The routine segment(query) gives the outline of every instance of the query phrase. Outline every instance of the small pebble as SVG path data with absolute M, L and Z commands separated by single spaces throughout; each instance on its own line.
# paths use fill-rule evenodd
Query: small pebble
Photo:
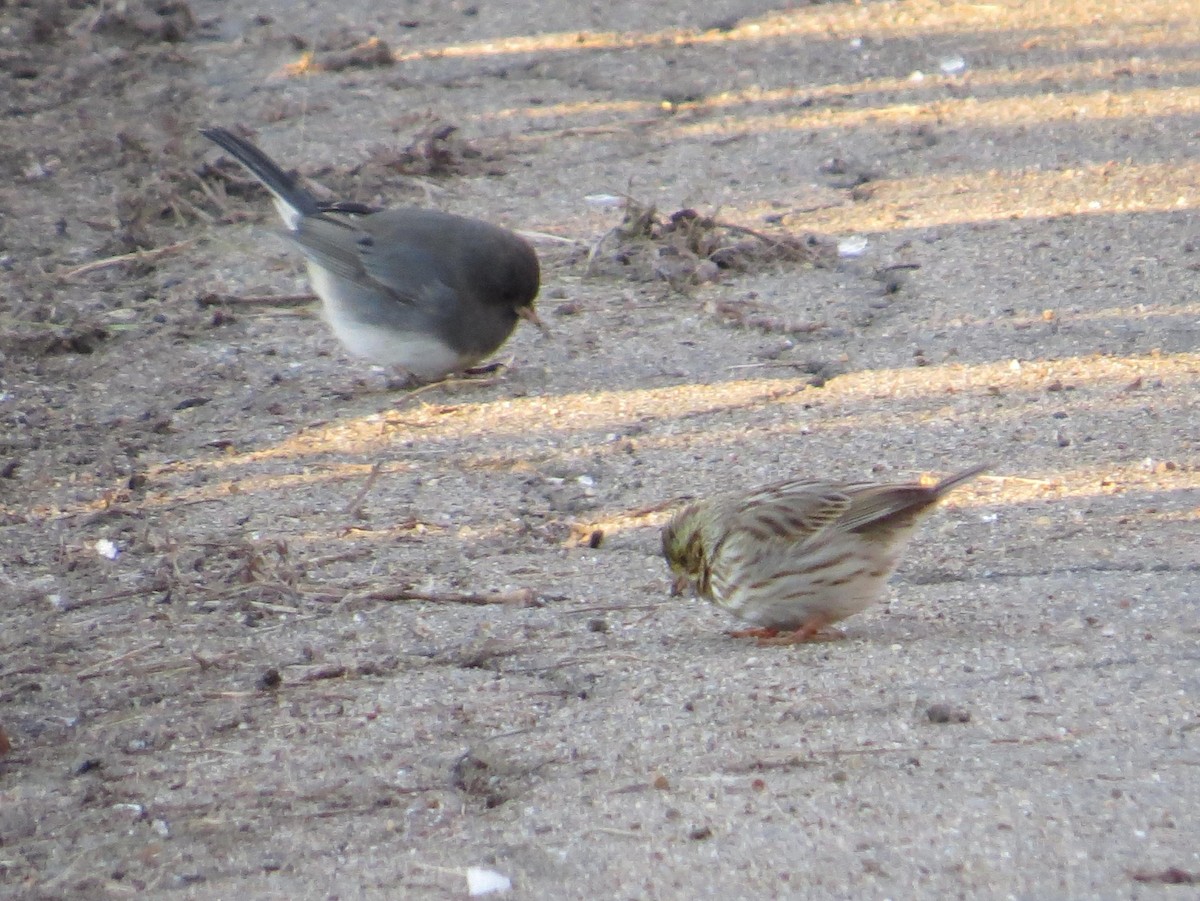
M 970 721 L 970 713 L 962 709 L 954 708 L 947 704 L 941 703 L 934 703 L 927 708 L 926 715 L 930 722 L 939 724 L 954 723 L 965 723 Z

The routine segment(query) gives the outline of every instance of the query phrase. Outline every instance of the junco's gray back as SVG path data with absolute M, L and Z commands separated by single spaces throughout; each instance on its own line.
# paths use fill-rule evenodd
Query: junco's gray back
M 405 371 L 421 380 L 434 380 L 477 363 L 501 347 L 522 317 L 539 324 L 532 305 L 539 289 L 540 272 L 537 256 L 530 244 L 509 230 L 479 220 L 438 211 L 410 208 L 375 211 L 357 204 L 322 204 L 253 144 L 221 127 L 201 132 L 245 166 L 269 190 L 288 229 L 285 235 L 305 255 L 311 285 L 322 301 L 324 316 L 341 343 L 353 354 Z

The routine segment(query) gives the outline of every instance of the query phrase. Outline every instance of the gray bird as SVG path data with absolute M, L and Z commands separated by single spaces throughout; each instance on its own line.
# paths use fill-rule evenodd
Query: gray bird
M 496 351 L 509 337 L 521 317 L 541 326 L 533 307 L 541 279 L 538 258 L 529 243 L 511 231 L 480 220 L 419 208 L 378 210 L 356 203 L 321 203 L 255 145 L 223 128 L 208 128 L 200 132 L 240 162 L 270 191 L 287 229 L 284 235 L 305 255 L 310 284 L 321 300 L 325 320 L 350 353 L 405 372 L 420 381 L 432 381 L 474 365 Z

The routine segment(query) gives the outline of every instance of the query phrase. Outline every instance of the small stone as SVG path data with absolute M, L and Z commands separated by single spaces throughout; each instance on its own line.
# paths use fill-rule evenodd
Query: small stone
M 952 723 L 965 723 L 970 721 L 970 713 L 962 709 L 954 708 L 947 704 L 941 703 L 933 703 L 925 710 L 926 716 L 931 723 L 941 724 Z

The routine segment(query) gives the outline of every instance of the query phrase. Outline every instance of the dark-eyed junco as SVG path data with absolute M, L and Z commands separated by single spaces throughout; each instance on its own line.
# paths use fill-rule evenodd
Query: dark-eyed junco
M 530 244 L 511 231 L 483 221 L 437 211 L 414 208 L 378 210 L 356 203 L 321 203 L 255 145 L 223 128 L 208 128 L 201 132 L 240 162 L 270 191 L 288 230 L 283 234 L 304 253 L 311 286 L 321 299 L 324 316 L 338 339 L 351 353 L 402 371 L 422 381 L 431 381 L 473 365 L 492 354 L 507 340 L 521 317 L 540 325 L 533 307 L 540 280 L 539 260 Z

